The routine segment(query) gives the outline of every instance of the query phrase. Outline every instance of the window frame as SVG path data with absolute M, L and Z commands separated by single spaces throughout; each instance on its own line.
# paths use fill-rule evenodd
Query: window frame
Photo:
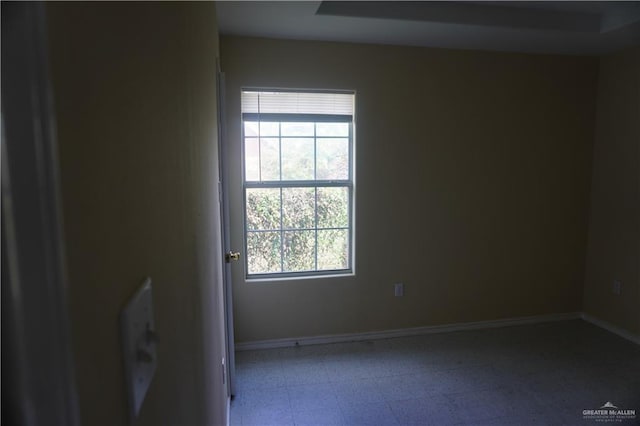
M 243 224 L 244 268 L 246 281 L 269 281 L 298 278 L 306 279 L 333 276 L 347 276 L 354 275 L 354 207 L 355 203 L 354 174 L 355 163 L 354 158 L 354 116 L 345 114 L 311 114 L 289 113 L 241 113 L 242 190 Z M 290 229 L 283 226 L 283 210 L 282 197 L 280 204 L 280 227 L 276 230 L 267 230 L 263 232 L 280 232 L 280 272 L 249 273 L 249 258 L 248 247 L 249 233 L 258 231 L 252 231 L 248 229 L 247 220 L 247 189 L 262 189 L 311 188 L 315 189 L 316 202 L 314 206 L 317 210 L 317 189 L 331 187 L 346 188 L 348 193 L 348 211 L 347 236 L 348 240 L 347 255 L 347 268 L 341 269 L 318 270 L 318 231 L 326 229 L 345 229 L 344 227 L 336 228 L 318 228 L 317 211 L 314 218 L 314 228 L 305 229 Z M 313 122 L 315 128 L 315 123 L 348 123 L 348 179 L 322 179 L 296 180 L 282 180 L 282 159 L 280 158 L 280 179 L 267 181 L 257 180 L 247 181 L 246 170 L 246 147 L 245 122 Z M 284 233 L 288 231 L 300 231 L 309 230 L 315 231 L 315 252 L 314 257 L 315 269 L 300 271 L 284 271 Z M 317 171 L 316 165 L 317 159 L 317 143 L 318 139 L 333 137 L 319 137 L 314 134 L 314 176 Z M 278 137 L 280 157 L 282 155 L 282 142 L 283 138 L 280 133 Z M 257 136 L 258 142 L 261 136 Z

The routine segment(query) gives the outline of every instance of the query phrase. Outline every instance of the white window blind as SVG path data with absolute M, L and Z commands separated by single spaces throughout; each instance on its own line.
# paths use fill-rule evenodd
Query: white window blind
M 353 115 L 354 107 L 353 102 L 355 96 L 351 93 L 296 92 L 284 91 L 259 91 L 243 90 L 241 100 L 241 105 L 242 113 L 260 113 L 265 114 L 269 113 L 286 114 L 318 114 L 341 115 Z

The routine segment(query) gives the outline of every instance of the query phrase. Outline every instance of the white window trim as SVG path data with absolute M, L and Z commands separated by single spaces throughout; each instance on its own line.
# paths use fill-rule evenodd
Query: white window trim
M 355 138 L 354 119 L 353 115 L 341 114 L 311 114 L 289 113 L 265 113 L 243 112 L 242 117 L 242 144 L 243 222 L 243 242 L 246 255 L 243 263 L 246 281 L 257 282 L 338 277 L 347 277 L 355 275 L 355 213 Z M 344 269 L 293 271 L 286 271 L 250 274 L 248 268 L 248 238 L 249 232 L 247 224 L 247 189 L 256 188 L 291 188 L 294 187 L 320 188 L 325 187 L 345 187 L 348 191 L 348 224 L 346 228 L 340 227 L 340 229 L 348 229 L 348 267 Z M 340 180 L 309 180 L 295 181 L 291 180 L 267 181 L 247 181 L 245 166 L 245 142 L 244 121 L 269 121 L 286 122 L 301 121 L 318 123 L 319 122 L 349 122 L 349 132 L 348 136 L 349 174 L 348 179 Z M 282 249 L 283 235 L 287 230 L 281 225 L 279 230 Z M 316 243 L 315 260 L 317 268 L 318 256 L 316 235 Z M 325 228 L 318 228 L 315 222 L 313 230 L 317 231 Z M 281 269 L 284 260 L 281 251 Z M 314 136 L 314 147 L 317 143 L 317 137 Z M 282 203 L 280 207 L 282 221 Z M 338 92 L 343 94 L 347 92 Z

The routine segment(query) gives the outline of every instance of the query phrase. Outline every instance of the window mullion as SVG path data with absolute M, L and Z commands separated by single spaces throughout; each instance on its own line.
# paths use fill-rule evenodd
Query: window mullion
M 267 181 L 263 182 L 253 181 L 245 182 L 245 186 L 248 188 L 278 188 L 282 187 L 286 188 L 301 187 L 306 187 L 310 188 L 319 187 L 350 187 L 353 185 L 348 181 L 314 181 L 310 180 L 304 181 L 288 181 Z
M 280 188 L 280 231 L 280 262 L 281 272 L 284 272 L 284 243 L 283 210 L 283 188 Z
M 314 268 L 317 272 L 318 268 L 318 218 L 317 216 L 318 188 L 316 185 L 314 188 L 314 229 L 315 227 L 314 236 L 315 249 L 314 252 Z M 318 123 L 314 122 L 314 180 L 317 181 L 317 124 Z
M 279 160 L 278 158 L 279 166 L 279 180 L 282 181 L 282 139 L 281 128 L 281 124 L 279 121 L 278 126 L 278 150 Z
M 261 149 L 262 145 L 261 140 L 261 130 L 260 132 L 261 126 L 261 121 L 258 121 L 258 164 L 259 176 L 259 180 L 262 181 L 262 162 Z
M 283 189 L 284 188 L 280 187 L 280 268 L 281 266 L 280 272 L 284 272 L 284 242 L 283 219 Z M 282 180 L 282 134 L 281 121 L 278 124 L 278 130 L 279 164 L 279 176 L 281 182 Z
M 318 270 L 318 213 L 317 209 L 318 199 L 318 189 L 316 186 L 314 189 L 314 221 L 315 255 L 315 270 Z

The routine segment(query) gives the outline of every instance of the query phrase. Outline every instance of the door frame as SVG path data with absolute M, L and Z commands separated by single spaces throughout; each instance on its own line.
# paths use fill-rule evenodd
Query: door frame
M 222 250 L 223 256 L 231 252 L 229 204 L 228 195 L 229 191 L 228 178 L 228 167 L 226 127 L 226 119 L 225 74 L 221 71 L 219 58 L 217 64 L 218 127 L 219 167 L 219 177 L 218 188 L 220 196 L 220 205 Z M 236 393 L 235 354 L 233 307 L 233 293 L 231 263 L 223 259 L 223 284 L 224 312 L 226 336 L 226 355 L 227 389 L 228 395 L 232 400 Z
M 65 262 L 54 111 L 48 61 L 45 4 L 38 2 L 2 2 L 2 107 L 0 119 L 2 138 L 2 333 L 3 340 L 2 422 L 6 424 L 43 425 L 80 425 L 68 311 Z

